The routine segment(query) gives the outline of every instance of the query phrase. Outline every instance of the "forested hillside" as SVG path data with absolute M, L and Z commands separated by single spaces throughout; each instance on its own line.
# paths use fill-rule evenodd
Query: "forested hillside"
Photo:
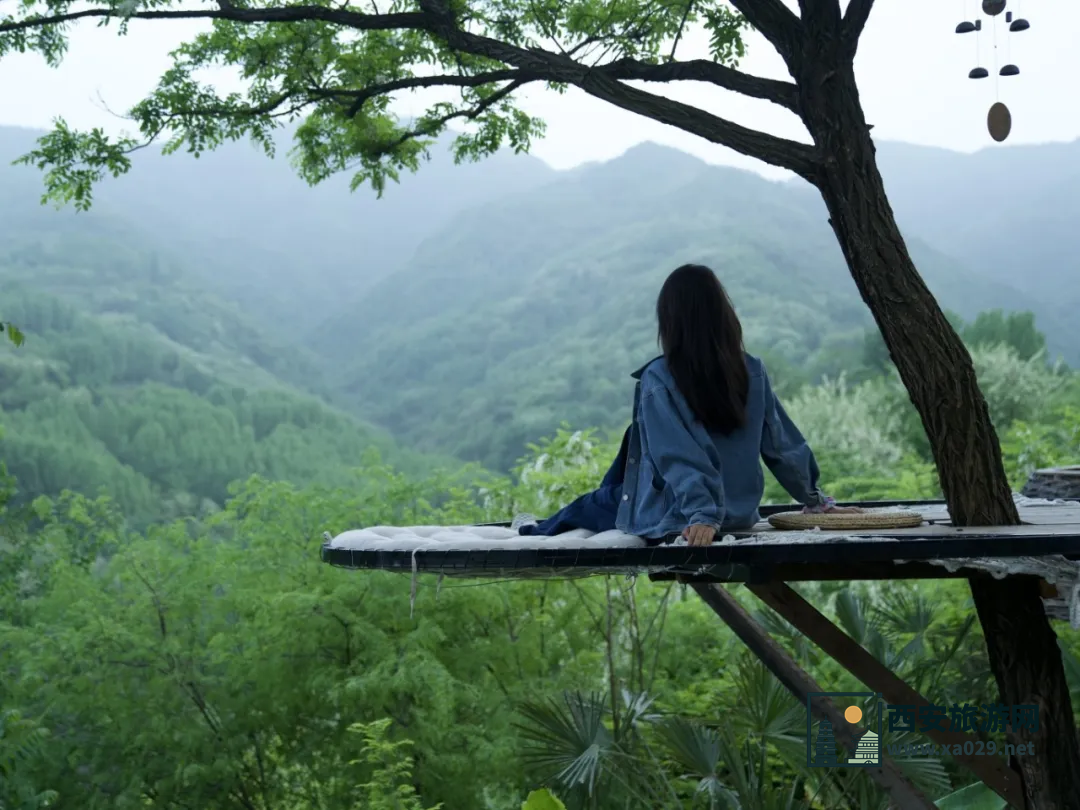
M 370 449 L 413 470 L 422 464 L 381 431 L 330 407 L 311 393 L 322 389 L 314 361 L 303 351 L 257 327 L 245 314 L 204 291 L 198 280 L 149 247 L 138 231 L 101 215 L 51 219 L 31 209 L 27 216 L 0 218 L 0 299 L 5 319 L 17 322 L 27 339 L 21 348 L 0 340 L 0 458 L 18 478 L 20 500 L 70 489 L 92 495 L 106 491 L 137 526 L 155 518 L 203 512 L 221 507 L 230 483 L 255 473 L 299 483 L 346 481 Z

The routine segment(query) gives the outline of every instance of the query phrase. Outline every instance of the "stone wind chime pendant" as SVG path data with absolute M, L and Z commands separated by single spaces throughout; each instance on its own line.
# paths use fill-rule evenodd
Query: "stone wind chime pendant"
M 994 86 L 996 99 L 990 108 L 987 117 L 987 125 L 990 136 L 997 142 L 1004 142 L 1011 132 L 1012 117 L 1008 108 L 1000 99 L 999 77 L 1016 77 L 1020 72 L 1019 67 L 1009 61 L 1011 35 L 1028 30 L 1030 26 L 1028 21 L 1018 16 L 1020 0 L 1013 0 L 1008 10 L 1009 0 L 975 0 L 981 7 L 981 12 L 987 19 L 991 37 L 991 62 L 994 72 Z M 981 65 L 984 28 L 982 18 L 977 15 L 974 21 L 965 20 L 957 25 L 955 30 L 956 34 L 974 34 L 976 46 L 976 65 L 968 74 L 970 79 L 976 80 L 990 78 L 990 70 Z M 998 69 L 999 51 L 997 29 L 994 23 L 1002 14 L 1007 28 L 1004 36 L 1005 64 Z M 965 17 L 967 17 L 967 0 L 965 0 Z

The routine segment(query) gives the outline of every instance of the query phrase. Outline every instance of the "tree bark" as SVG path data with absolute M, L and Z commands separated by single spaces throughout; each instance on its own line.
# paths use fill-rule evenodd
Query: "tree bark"
M 827 207 L 831 224 L 860 294 L 869 307 L 927 433 L 953 524 L 960 526 L 1020 524 L 1001 458 L 1000 446 L 968 352 L 914 266 L 888 200 L 858 94 L 850 52 L 845 51 L 835 24 L 816 32 L 808 19 L 804 50 L 788 62 L 800 92 L 799 113 L 812 136 L 822 165 L 815 180 Z M 1010 730 L 1007 740 L 1015 745 L 1033 743 L 1035 754 L 1015 758 L 1030 810 L 1080 808 L 1080 748 L 1060 653 L 1036 585 L 1021 577 L 1002 581 L 971 581 L 972 592 L 985 635 L 989 658 L 1004 705 L 1039 705 L 1040 721 L 1038 731 Z
M 985 637 L 989 655 L 1004 703 L 1008 705 L 1035 705 L 1038 710 L 1039 725 L 1036 731 L 1014 730 L 1007 739 L 1015 744 L 1032 744 L 1034 753 L 1016 757 L 1013 765 L 1021 774 L 1030 810 L 1080 808 L 1080 773 L 1077 769 L 1080 756 L 1071 702 L 1056 634 L 1050 626 L 1040 597 L 1038 580 L 1025 577 L 1011 580 L 971 580 L 970 584 Z

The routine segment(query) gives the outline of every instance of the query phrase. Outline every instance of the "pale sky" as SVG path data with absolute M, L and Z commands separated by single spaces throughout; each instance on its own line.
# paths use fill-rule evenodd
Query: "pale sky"
M 1029 31 L 1008 35 L 1003 16 L 985 23 L 979 38 L 982 58 L 976 58 L 976 35 L 957 36 L 953 29 L 961 19 L 973 19 L 978 0 L 878 0 L 861 44 L 857 65 L 863 103 L 876 138 L 972 151 L 994 145 L 986 131 L 986 111 L 995 100 L 1004 101 L 1013 112 L 1013 131 L 1006 145 L 1073 140 L 1080 137 L 1080 111 L 1075 54 L 1080 22 L 1080 0 L 1009 0 L 1009 7 L 1032 23 Z M 55 116 L 63 116 L 73 125 L 119 131 L 126 125 L 107 110 L 124 111 L 150 89 L 168 64 L 168 51 L 200 28 L 200 23 L 133 21 L 127 38 L 88 22 L 73 30 L 70 50 L 61 69 L 52 70 L 36 55 L 13 55 L 0 60 L 0 124 L 46 127 Z M 562 96 L 537 89 L 522 96 L 524 108 L 548 121 L 548 135 L 532 152 L 558 169 L 614 157 L 640 141 L 653 141 L 681 148 L 710 162 L 736 165 L 774 175 L 766 166 L 695 137 L 617 109 L 573 90 Z M 786 110 L 704 85 L 686 84 L 677 87 L 652 85 L 647 88 L 706 108 L 738 122 L 784 136 L 806 139 L 800 123 Z M 782 61 L 756 33 L 749 38 L 748 53 L 740 68 L 759 75 L 786 79 Z M 698 31 L 679 52 L 681 58 L 706 56 L 706 38 Z M 994 34 L 996 28 L 997 66 L 1012 62 L 1021 68 L 1020 76 L 998 79 L 994 67 Z M 426 97 L 405 96 L 399 106 L 403 113 L 415 112 Z M 966 73 L 978 64 L 990 69 L 990 79 L 971 81 Z M 225 76 L 213 80 L 231 85 Z

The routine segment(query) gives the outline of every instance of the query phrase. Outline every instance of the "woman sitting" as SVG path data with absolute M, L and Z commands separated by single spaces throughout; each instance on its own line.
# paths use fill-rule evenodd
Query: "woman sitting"
M 551 536 L 575 529 L 601 532 L 615 529 L 644 538 L 654 544 L 685 536 L 690 545 L 711 545 L 717 531 L 749 529 L 760 520 L 758 510 L 765 490 L 760 458 L 784 488 L 807 511 L 861 511 L 838 507 L 819 490 L 819 470 L 811 449 L 774 394 L 762 362 L 744 351 L 741 324 L 723 287 L 711 269 L 698 265 L 685 265 L 672 272 L 661 289 L 657 303 L 659 343 L 663 353 L 632 375 L 638 382 L 635 390 L 632 423 L 624 435 L 620 452 L 598 488 L 541 522 L 523 514 L 512 524 L 520 534 Z

